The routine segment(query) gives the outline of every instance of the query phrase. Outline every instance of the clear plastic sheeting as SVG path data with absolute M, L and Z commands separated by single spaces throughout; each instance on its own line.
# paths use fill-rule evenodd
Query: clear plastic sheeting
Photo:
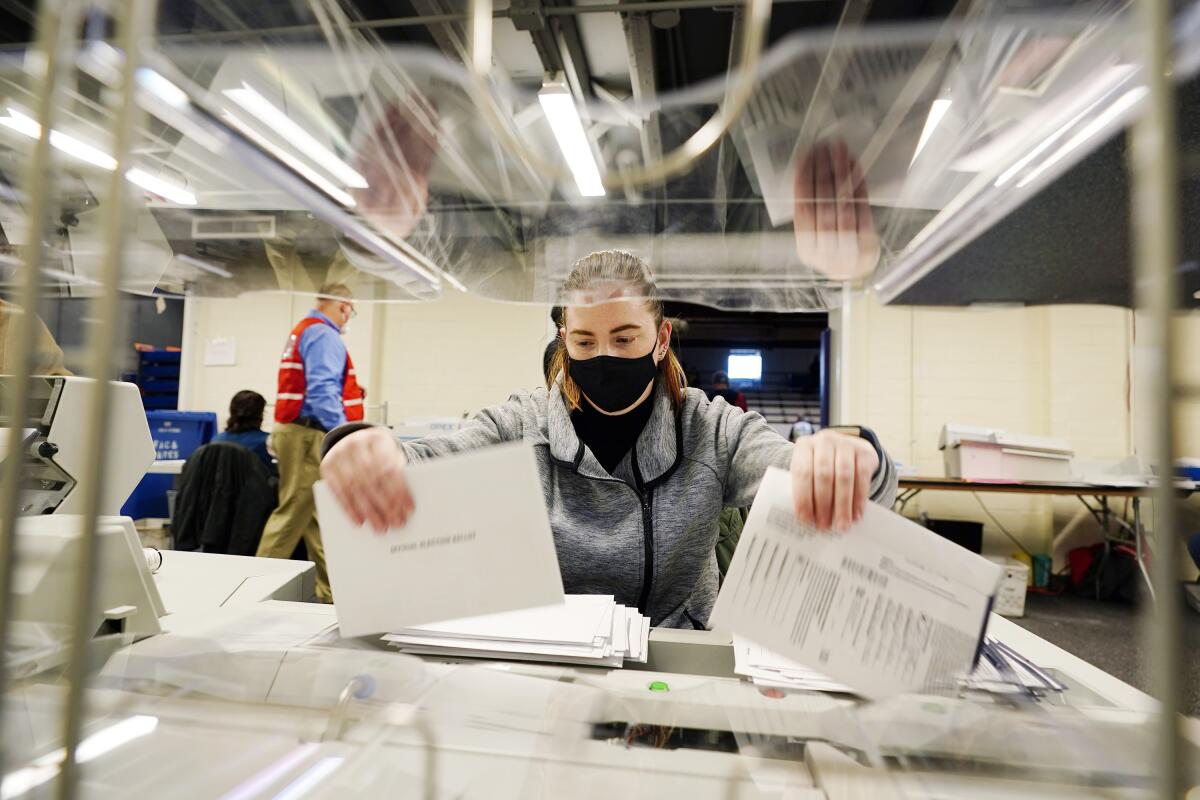
M 1022 3 L 979 3 L 943 22 L 798 33 L 774 44 L 762 57 L 754 90 L 729 133 L 679 177 L 654 186 L 621 185 L 622 170 L 658 158 L 645 141 L 652 130 L 664 151 L 687 139 L 725 98 L 728 81 L 718 80 L 637 104 L 619 91 L 586 92 L 587 102 L 557 84 L 533 85 L 494 69 L 491 83 L 478 85 L 462 63 L 435 51 L 384 40 L 358 24 L 354 9 L 328 0 L 291 8 L 289 24 L 219 39 L 171 18 L 139 76 L 142 118 L 129 180 L 142 201 L 123 279 L 127 291 L 227 296 L 266 290 L 312 292 L 328 282 L 346 283 L 364 301 L 418 301 L 461 290 L 505 301 L 556 303 L 561 280 L 578 257 L 599 249 L 624 248 L 648 260 L 665 298 L 725 308 L 786 311 L 829 307 L 842 285 L 872 284 L 886 297 L 954 252 L 1127 123 L 1144 99 L 1134 38 L 1138 28 L 1125 2 L 1069 5 L 1030 15 Z M 96 207 L 112 113 L 94 97 L 122 56 L 106 44 L 86 42 L 76 55 L 77 77 L 63 94 L 56 135 L 65 217 L 54 233 L 51 280 L 65 293 L 84 293 L 95 279 Z M 23 59 L 10 55 L 0 67 L 0 164 L 20 162 L 36 134 Z M 1 212 L 9 258 L 21 248 L 21 187 L 9 179 Z
M 1051 696 L 965 691 L 868 703 L 847 695 L 759 686 L 729 674 L 688 674 L 683 668 L 721 673 L 723 640 L 705 632 L 679 632 L 650 642 L 649 665 L 616 669 L 404 655 L 379 637 L 342 638 L 332 606 L 254 597 L 254 591 L 228 593 L 253 581 L 218 568 L 221 555 L 177 553 L 152 574 L 129 520 L 105 519 L 97 526 L 96 595 L 85 641 L 84 710 L 77 750 L 79 797 L 237 798 L 411 796 L 437 798 L 621 797 L 756 798 L 836 796 L 854 786 L 870 797 L 1149 797 L 1154 785 L 1148 712 L 1118 705 L 1064 674 L 1065 691 Z M 5 799 L 50 797 L 60 788 L 68 696 L 63 674 L 71 653 L 70 594 L 78 577 L 79 517 L 55 515 L 22 518 L 7 646 L 0 793 Z M 1184 761 L 1194 770 L 1200 762 L 1189 749 Z
M 766 688 L 722 677 L 471 661 L 448 663 L 399 655 L 373 639 L 341 640 L 330 627 L 333 615 L 293 602 L 183 611 L 169 632 L 97 654 L 87 698 L 89 713 L 79 751 L 86 797 L 108 798 L 137 794 L 229 798 L 387 796 L 444 798 L 621 797 L 755 798 L 839 796 L 853 786 L 871 797 L 1149 797 L 1153 784 L 1145 715 L 1072 703 L 1012 703 L 987 696 L 906 696 L 883 703 L 862 703 L 846 696 Z M 56 722 L 63 700 L 53 669 L 15 677 L 5 726 L 20 734 L 6 764 L 4 797 L 45 797 L 55 788 Z

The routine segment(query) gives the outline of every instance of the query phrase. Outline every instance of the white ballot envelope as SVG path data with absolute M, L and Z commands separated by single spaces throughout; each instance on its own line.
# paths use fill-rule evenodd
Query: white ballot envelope
M 415 508 L 405 527 L 382 532 L 352 523 L 328 487 L 319 481 L 314 488 L 330 580 L 341 635 L 350 637 L 389 632 L 433 622 L 564 603 L 564 592 L 543 493 L 531 446 L 518 443 L 413 464 L 405 469 Z
M 999 566 L 872 502 L 861 520 L 844 533 L 815 531 L 795 517 L 790 474 L 772 467 L 764 477 L 710 619 L 710 626 L 750 639 L 850 687 L 867 698 L 953 687 L 974 665 L 1002 570 Z

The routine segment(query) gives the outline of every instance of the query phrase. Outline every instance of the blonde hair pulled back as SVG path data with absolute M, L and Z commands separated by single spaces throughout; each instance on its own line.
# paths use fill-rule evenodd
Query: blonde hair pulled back
M 605 250 L 591 253 L 576 261 L 562 288 L 563 313 L 561 325 L 566 328 L 569 306 L 605 302 L 624 298 L 643 300 L 654 318 L 656 337 L 664 319 L 664 307 L 649 266 L 637 256 L 621 250 Z M 581 391 L 570 375 L 570 360 L 564 343 L 554 353 L 547 375 L 547 386 L 551 389 L 561 373 L 561 391 L 570 410 L 580 409 Z M 676 409 L 683 405 L 686 378 L 683 368 L 675 354 L 668 345 L 667 355 L 658 362 L 659 380 Z

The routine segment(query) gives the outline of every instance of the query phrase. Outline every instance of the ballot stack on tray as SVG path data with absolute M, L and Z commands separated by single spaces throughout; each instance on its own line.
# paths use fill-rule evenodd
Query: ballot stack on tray
M 567 595 L 563 604 L 460 619 L 406 628 L 382 637 L 402 652 L 420 655 L 540 661 L 619 668 L 627 661 L 645 663 L 650 624 L 636 609 L 617 604 L 612 595 Z
M 825 692 L 853 693 L 851 688 L 744 637 L 734 636 L 733 644 L 735 660 L 734 673 L 750 678 L 755 685 Z
M 1026 694 L 1034 696 L 1065 692 L 1066 687 L 1049 672 L 1037 666 L 1010 647 L 991 637 L 985 637 L 978 661 L 971 673 L 960 678 L 959 686 L 965 689 L 983 691 L 995 694 Z M 743 637 L 734 636 L 735 673 L 750 679 L 755 685 L 820 692 L 854 693 L 853 689 L 795 661 Z

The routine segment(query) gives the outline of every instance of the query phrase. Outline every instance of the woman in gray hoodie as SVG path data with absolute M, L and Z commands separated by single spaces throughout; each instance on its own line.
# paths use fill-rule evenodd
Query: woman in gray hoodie
M 620 251 L 601 251 L 577 261 L 564 287 L 563 346 L 554 356 L 547 388 L 515 392 L 507 402 L 481 411 L 455 433 L 400 444 L 385 429 L 345 426 L 329 433 L 321 474 L 354 521 L 380 529 L 403 526 L 414 505 L 404 477 L 407 463 L 510 441 L 526 441 L 534 447 L 566 592 L 612 594 L 619 603 L 638 607 L 656 626 L 705 627 L 719 586 L 715 546 L 722 507 L 748 507 L 768 466 L 791 470 L 797 518 L 819 529 L 844 529 L 860 518 L 869 500 L 890 506 L 896 490 L 896 470 L 868 428 L 848 433 L 826 430 L 791 443 L 771 429 L 759 414 L 746 412 L 685 385 L 683 371 L 670 346 L 671 328 L 648 266 L 636 256 Z

